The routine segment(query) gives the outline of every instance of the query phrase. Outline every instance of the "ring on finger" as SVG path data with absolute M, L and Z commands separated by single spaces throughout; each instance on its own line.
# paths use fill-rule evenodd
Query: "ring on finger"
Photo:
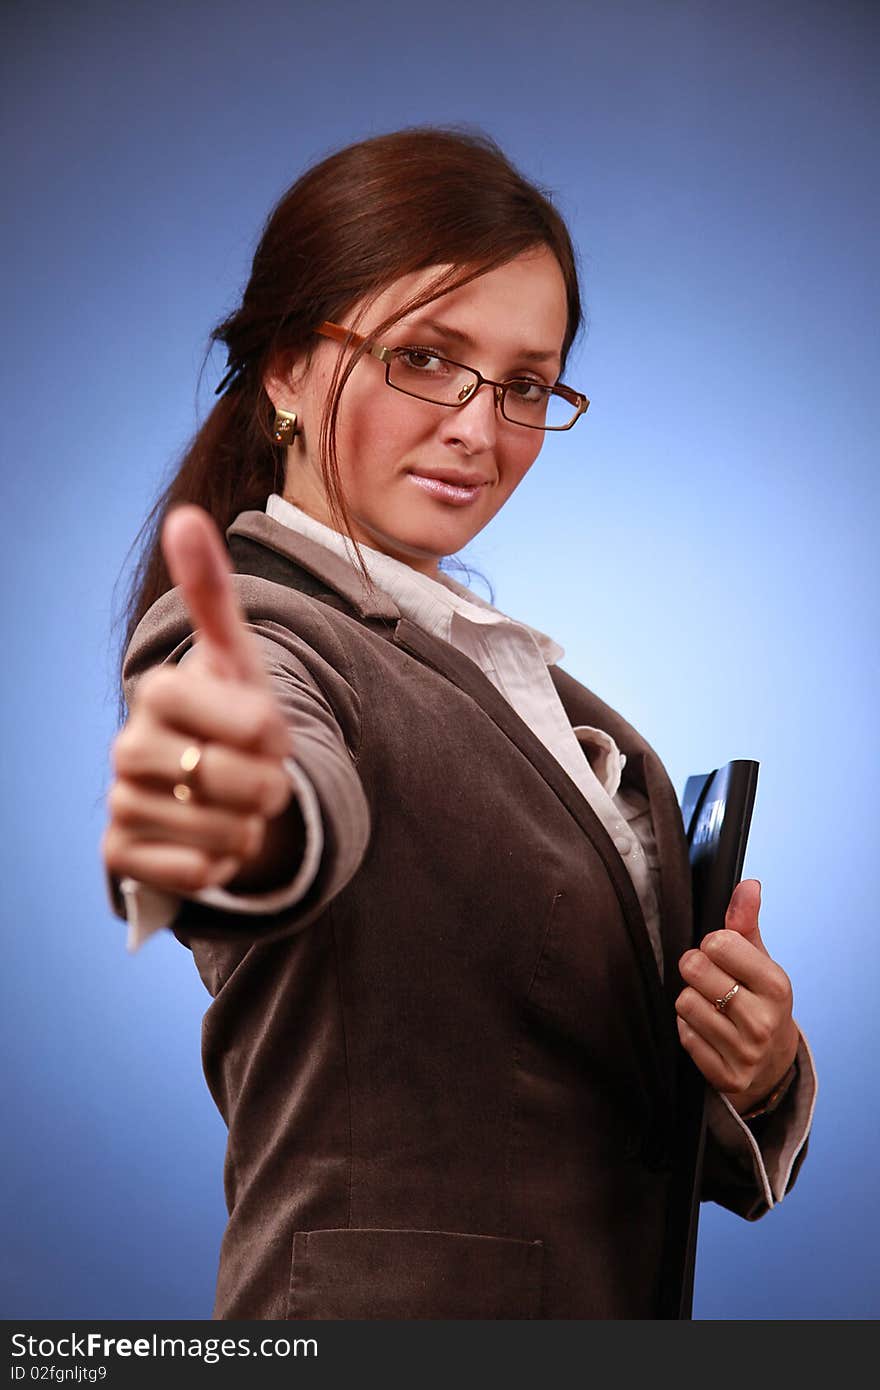
M 187 802 L 192 799 L 196 786 L 196 773 L 203 756 L 203 750 L 201 745 L 194 743 L 186 746 L 179 760 L 179 770 L 182 775 L 181 780 L 175 783 L 172 788 L 172 794 L 180 802 Z
M 717 1011 L 724 1013 L 728 1004 L 739 991 L 739 983 L 734 983 L 732 987 L 721 997 L 714 1000 L 714 1006 Z

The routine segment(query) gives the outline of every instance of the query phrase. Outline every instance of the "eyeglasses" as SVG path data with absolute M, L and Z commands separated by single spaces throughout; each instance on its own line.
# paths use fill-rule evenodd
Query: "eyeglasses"
M 446 407 L 459 408 L 472 399 L 482 384 L 491 386 L 502 415 L 509 422 L 529 428 L 543 430 L 566 430 L 572 427 L 589 406 L 589 398 L 560 383 L 550 387 L 529 378 L 513 378 L 503 382 L 492 381 L 473 368 L 439 355 L 428 347 L 410 346 L 390 348 L 371 343 L 369 339 L 339 325 L 325 320 L 314 331 L 319 335 L 353 347 L 369 344 L 368 353 L 385 364 L 385 382 L 394 389 L 413 397 Z

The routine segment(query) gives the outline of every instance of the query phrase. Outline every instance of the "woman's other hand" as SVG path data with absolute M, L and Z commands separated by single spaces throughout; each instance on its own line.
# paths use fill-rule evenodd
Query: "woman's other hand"
M 746 1113 L 770 1094 L 789 1070 L 798 1048 L 799 1032 L 792 1016 L 792 988 L 788 976 L 769 954 L 761 938 L 758 921 L 762 887 L 757 880 L 745 880 L 735 887 L 725 918 L 724 929 L 706 934 L 698 948 L 683 953 L 678 965 L 686 986 L 675 1002 L 680 1041 L 710 1085 L 722 1092 L 739 1113 Z M 715 1004 L 729 995 L 722 1011 Z
M 115 778 L 108 797 L 110 822 L 101 841 L 107 870 L 185 896 L 211 885 L 224 884 L 251 890 L 271 886 L 286 836 L 288 872 L 290 859 L 289 837 L 301 822 L 283 760 L 292 753 L 290 735 L 236 598 L 222 538 L 209 515 L 196 506 L 179 506 L 167 516 L 162 533 L 163 552 L 173 581 L 180 588 L 196 633 L 195 650 L 178 665 L 166 664 L 147 672 L 137 685 L 129 717 L 111 747 Z M 178 800 L 171 789 L 187 781 L 180 758 L 192 746 L 200 750 L 188 800 Z

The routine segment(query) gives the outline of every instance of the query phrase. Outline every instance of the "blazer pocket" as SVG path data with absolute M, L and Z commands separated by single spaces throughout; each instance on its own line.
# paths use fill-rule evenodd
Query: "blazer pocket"
M 287 1319 L 532 1319 L 540 1316 L 543 1242 L 460 1232 L 367 1228 L 344 1228 L 296 1232 L 294 1236 Z

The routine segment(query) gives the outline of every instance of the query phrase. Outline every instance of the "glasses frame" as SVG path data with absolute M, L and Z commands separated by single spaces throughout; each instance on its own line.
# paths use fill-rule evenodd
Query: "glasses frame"
M 589 398 L 562 383 L 547 386 L 530 378 L 513 378 L 500 382 L 488 378 L 471 366 L 432 352 L 439 360 L 467 371 L 476 379 L 476 383 L 463 399 L 455 402 L 434 401 L 390 382 L 390 371 L 393 360 L 405 352 L 412 351 L 413 347 L 391 348 L 377 344 L 354 331 L 326 320 L 313 329 L 317 334 L 345 345 L 356 347 L 367 345 L 368 353 L 384 364 L 386 385 L 410 397 L 443 407 L 458 409 L 469 403 L 484 384 L 493 388 L 496 404 L 505 420 L 520 427 L 548 432 L 558 432 L 571 429 L 590 406 Z M 521 382 L 540 387 L 548 394 L 558 394 L 575 408 L 575 415 L 567 425 L 532 425 L 506 415 L 505 406 L 508 388 Z

